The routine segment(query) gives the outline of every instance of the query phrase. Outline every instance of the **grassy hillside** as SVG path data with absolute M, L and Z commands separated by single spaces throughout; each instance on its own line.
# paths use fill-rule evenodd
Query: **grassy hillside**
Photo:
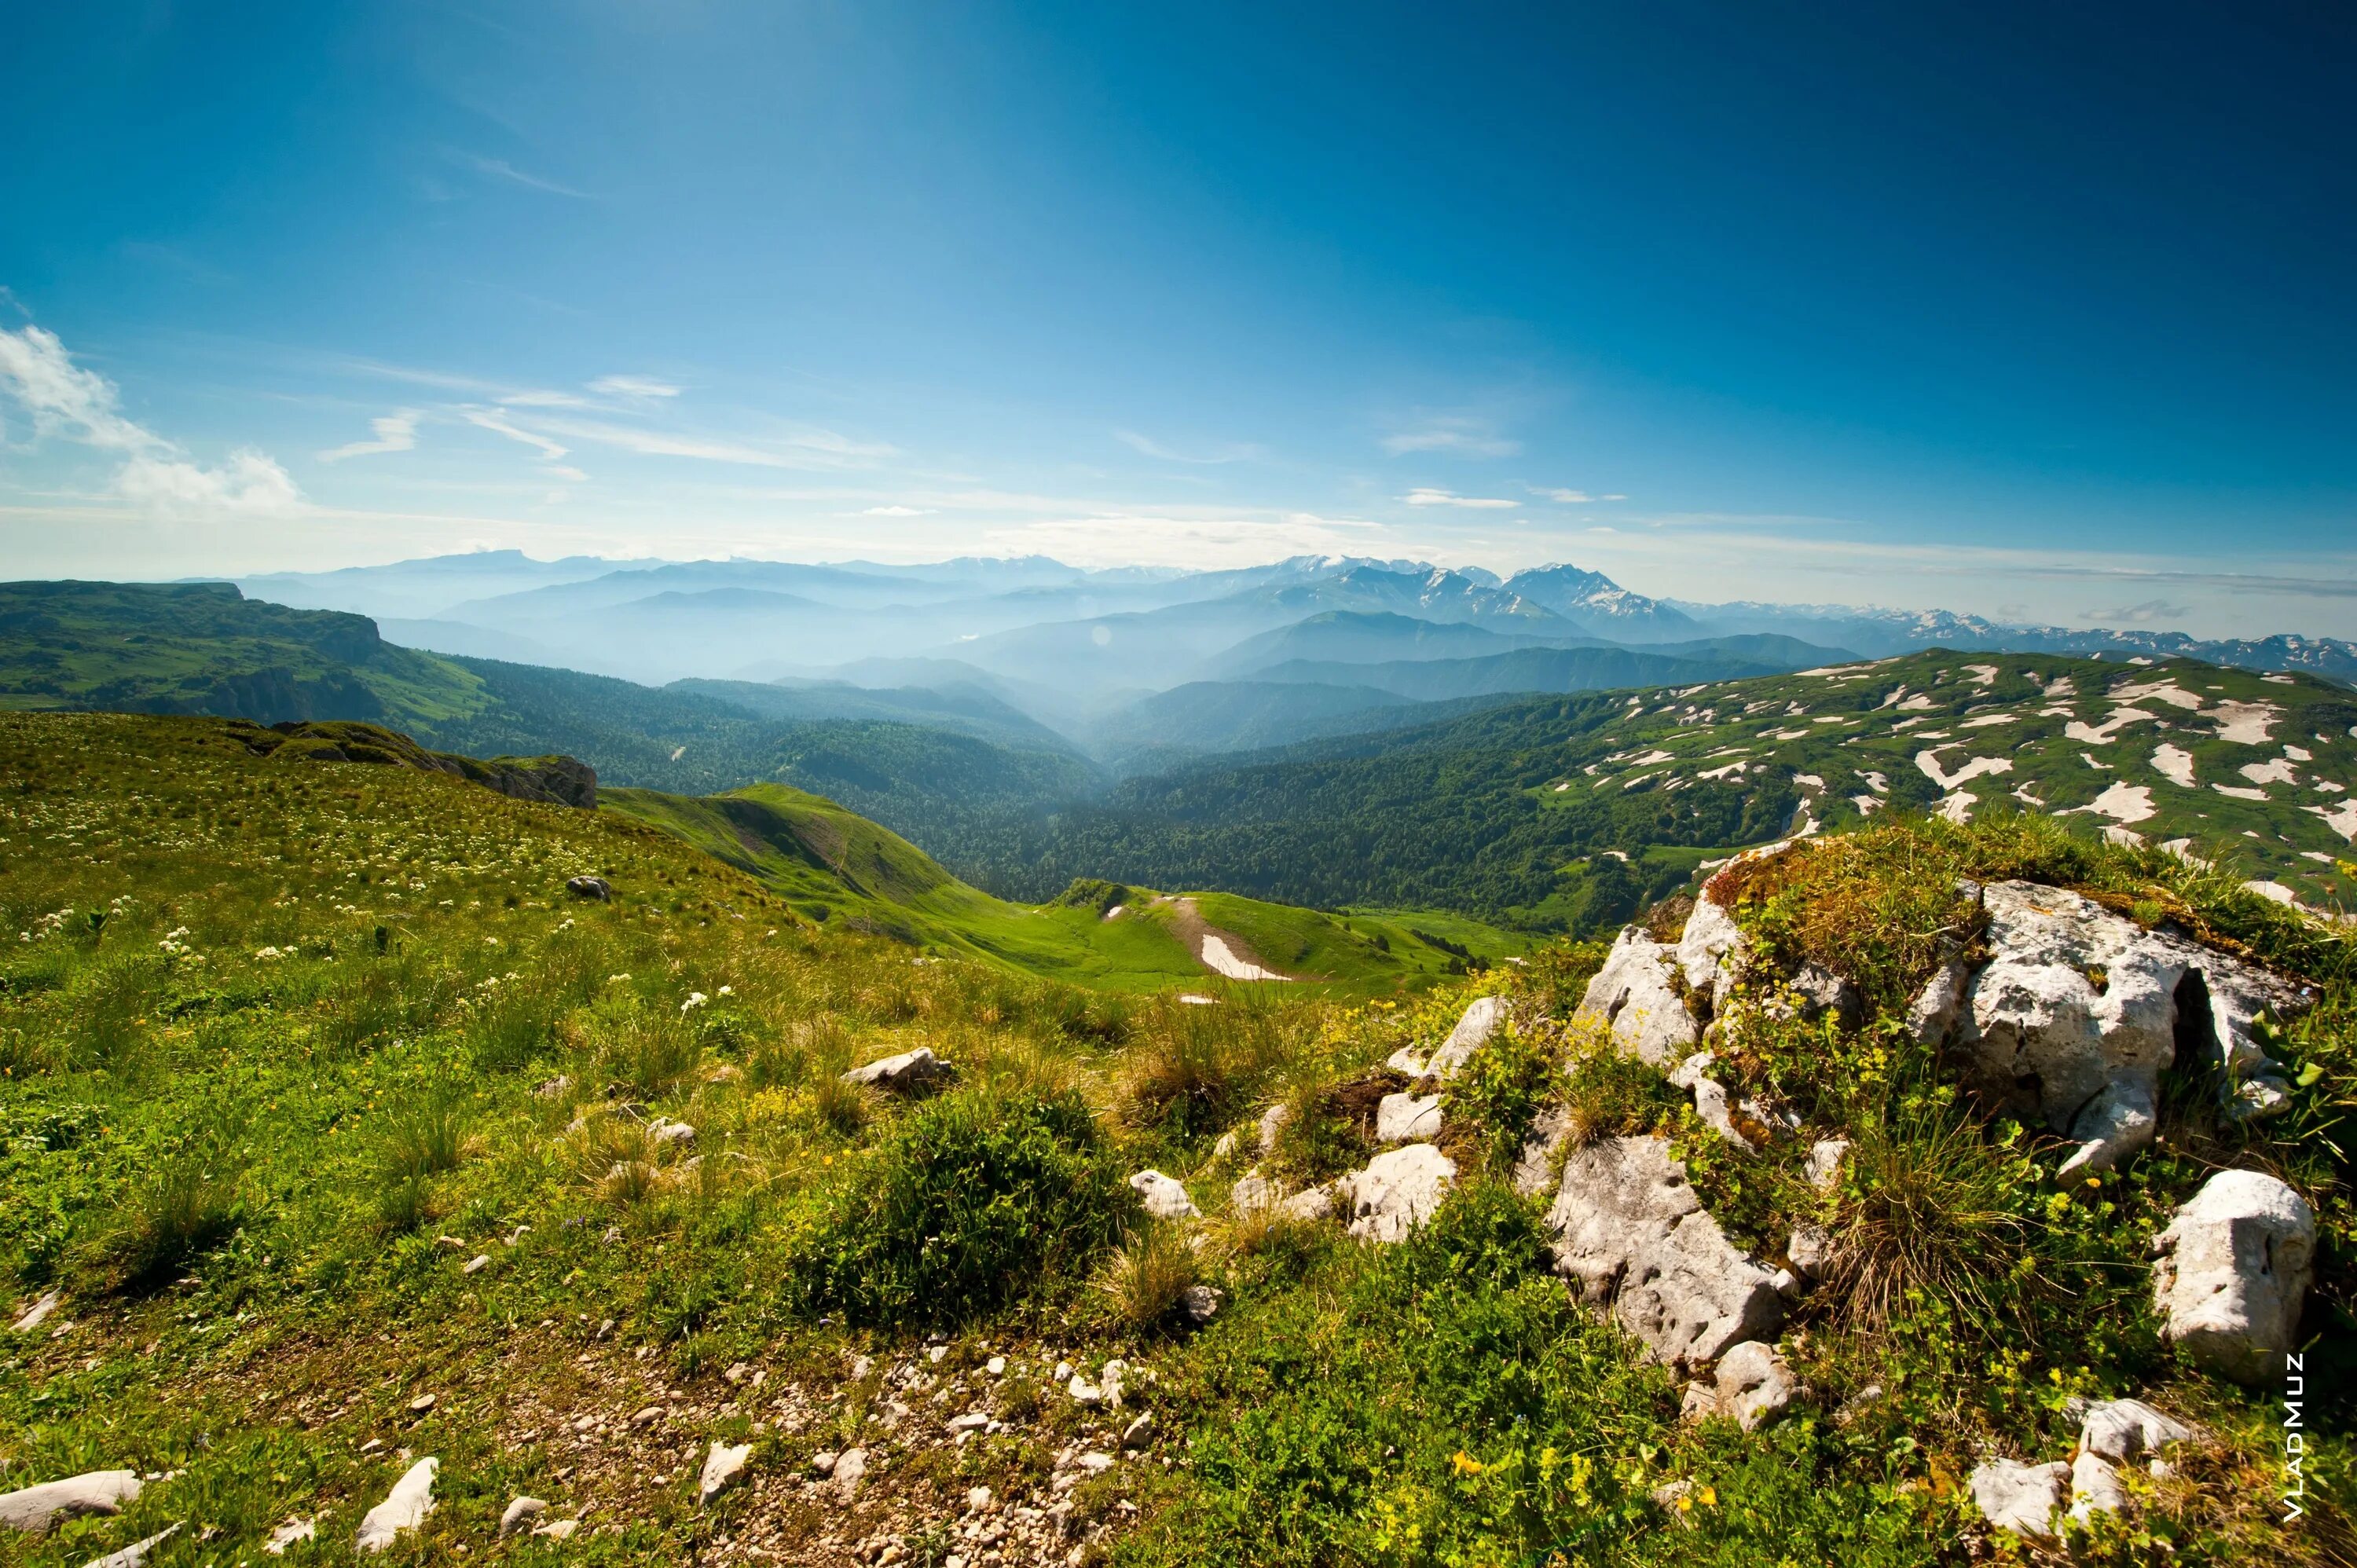
M 480 712 L 490 703 L 480 680 L 442 659 L 384 644 L 372 622 L 362 617 L 248 601 L 230 584 L 132 585 L 99 583 L 0 583 L 0 708 L 25 710 L 106 708 L 242 717 L 264 723 L 317 718 L 393 722 L 411 726 L 457 721 Z
M 1958 817 L 2041 814 L 2090 839 L 2115 831 L 2223 862 L 2322 908 L 2357 903 L 2347 864 L 2357 822 L 2357 694 L 2307 675 L 2261 674 L 2182 662 L 2144 665 L 2060 656 L 1957 656 L 1935 651 L 1870 664 L 1675 688 L 1501 704 L 1443 725 L 1327 740 L 1131 780 L 1030 835 L 993 843 L 990 863 L 1028 891 L 1080 872 L 1217 886 L 1302 905 L 1394 903 L 1454 908 L 1534 929 L 1606 929 L 1739 846 L 1855 824 L 1878 810 L 1935 808 Z
M 2136 1395 L 2202 1429 L 2117 1515 L 2072 1538 L 2076 1562 L 2319 1566 L 2350 1560 L 2351 1173 L 2335 1126 L 2357 1102 L 2357 984 L 2346 940 L 2180 862 L 2018 826 L 1889 821 L 1800 853 L 1736 915 L 1773 952 L 1830 964 L 1871 999 L 1857 1029 L 1759 1010 L 1721 1071 L 1804 1119 L 1756 1161 L 1716 1155 L 1689 1103 L 1566 1024 L 1598 950 L 1562 947 L 1425 998 L 1357 1003 L 1269 986 L 1214 1007 L 1081 990 L 804 920 L 781 892 L 630 816 L 507 799 L 458 778 L 406 768 L 261 757 L 220 722 L 102 715 L 0 715 L 0 1276 L 9 1318 L 57 1293 L 37 1331 L 0 1332 L 0 1490 L 110 1466 L 153 1477 L 124 1512 L 0 1540 L 9 1568 L 70 1568 L 176 1526 L 152 1563 L 254 1563 L 290 1528 L 289 1564 L 350 1562 L 358 1521 L 415 1459 L 435 1457 L 436 1509 L 387 1563 L 1265 1563 L 1937 1564 L 2062 1560 L 1975 1519 L 1959 1480 L 1986 1454 L 2067 1454 L 2075 1399 Z M 1957 874 L 2029 875 L 2160 908 L 2319 989 L 2275 1047 L 2300 1082 L 2281 1121 L 2238 1132 L 2173 1094 L 2157 1148 L 2096 1182 L 2057 1183 L 2051 1142 L 1959 1096 L 1942 1061 L 1910 1049 L 1896 1017 Z M 1679 1419 L 1679 1384 L 1552 1274 L 1542 1213 L 1504 1181 L 1525 1130 L 1558 1112 L 1593 1131 L 1665 1130 L 1687 1154 L 1695 1190 L 1741 1237 L 1810 1213 L 1915 1288 L 1879 1297 L 1824 1286 L 1784 1337 L 1810 1402 L 1763 1432 Z M 2278 1170 L 2322 1217 L 2309 1325 L 2305 1516 L 2283 1522 L 2281 1390 L 2219 1383 L 2160 1343 L 2149 1305 L 2150 1235 L 2213 1167 Z M 1363 1110 L 1396 1049 L 1429 1050 L 1480 991 L 1503 993 L 1513 1019 L 1450 1090 L 1455 1189 L 1410 1240 L 1361 1245 L 1331 1221 L 1270 1222 L 1232 1212 L 1222 1134 L 1291 1107 L 1264 1169 L 1299 1181 L 1366 1162 Z M 957 1065 L 943 1093 L 908 1103 L 845 1089 L 839 1069 L 921 1045 Z M 875 887 L 921 902 L 944 885 L 882 839 L 832 852 Z M 1146 1165 L 1182 1178 L 1207 1219 L 1150 1222 L 1125 1177 Z M 1801 1176 L 1811 1140 L 1839 1133 L 1870 1154 L 1830 1193 Z M 715 1443 L 745 1445 L 743 1474 L 703 1502 L 697 1476 Z M 510 1499 L 527 1494 L 571 1537 L 499 1533 Z M 1199 1280 L 1224 1293 L 1209 1326 L 1185 1328 L 1175 1292 Z M 1073 1397 L 1117 1357 L 1128 1369 L 1120 1410 Z M 857 1450 L 865 1478 L 817 1480 L 815 1458 Z M 566 899 L 565 876 L 606 875 L 612 902 Z M 1245 930 L 1254 913 L 1203 897 L 1200 912 Z M 823 806 L 784 800 L 824 840 Z
M 602 808 L 660 828 L 762 881 L 807 918 L 916 943 L 935 953 L 987 960 L 1076 984 L 1114 990 L 1154 990 L 1180 985 L 1215 993 L 1227 987 L 1198 960 L 1178 910 L 1151 891 L 1097 884 L 1093 893 L 1035 906 L 1006 902 L 963 883 L 907 841 L 823 798 L 780 785 L 759 785 L 710 797 L 689 798 L 627 789 L 601 792 Z M 1526 950 L 1520 940 L 1467 922 L 1405 915 L 1343 918 L 1215 894 L 1193 900 L 1211 927 L 1239 935 L 1271 968 L 1297 979 L 1347 992 L 1384 992 L 1463 972 L 1468 956 L 1486 963 Z

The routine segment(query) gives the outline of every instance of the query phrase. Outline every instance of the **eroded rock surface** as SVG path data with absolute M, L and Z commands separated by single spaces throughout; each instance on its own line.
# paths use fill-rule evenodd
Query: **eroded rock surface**
M 1555 1247 L 1559 1270 L 1577 1281 L 1586 1300 L 1610 1312 L 1660 1361 L 1695 1366 L 1715 1360 L 1744 1340 L 1771 1338 L 1784 1312 L 1771 1273 L 1734 1247 L 1689 1187 L 1683 1163 L 1672 1157 L 1665 1139 L 1645 1136 L 1604 1139 L 1579 1150 L 1567 1159 L 1547 1223 L 1557 1238 Z
M 954 1077 L 954 1069 L 928 1047 L 919 1047 L 914 1050 L 875 1061 L 840 1075 L 845 1080 L 902 1094 L 916 1094 Z
M 67 1520 L 93 1515 L 112 1516 L 138 1497 L 143 1487 L 137 1473 L 125 1469 L 91 1472 L 0 1494 L 0 1526 L 24 1532 L 40 1533 Z
M 1686 1390 L 1682 1414 L 1688 1419 L 1720 1417 L 1734 1421 L 1746 1432 L 1756 1430 L 1786 1411 L 1799 1397 L 1799 1384 L 1782 1354 L 1772 1345 L 1757 1340 L 1741 1343 L 1726 1353 L 1712 1376 L 1696 1380 Z
M 1375 1156 L 1364 1169 L 1340 1177 L 1334 1185 L 1349 1213 L 1349 1233 L 1364 1240 L 1387 1243 L 1405 1240 L 1437 1208 L 1455 1180 L 1456 1165 L 1430 1144 L 1411 1144 Z
M 1668 1069 L 1693 1052 L 1700 1036 L 1700 1025 L 1687 1007 L 1679 985 L 1684 973 L 1674 968 L 1677 949 L 1652 940 L 1641 926 L 1625 927 L 1584 994 L 1575 1020 L 1608 1027 L 1618 1049 L 1654 1066 Z
M 2228 1170 L 2212 1176 L 2156 1239 L 2155 1298 L 2167 1337 L 2212 1370 L 2239 1382 L 2256 1383 L 2282 1370 L 2283 1356 L 2293 1345 L 2311 1272 L 2316 1230 L 2314 1213 L 2303 1197 L 2277 1177 L 2257 1171 Z
M 1968 1484 L 1975 1507 L 1992 1524 L 2027 1537 L 2045 1538 L 2053 1534 L 2052 1517 L 2061 1507 L 2071 1480 L 2071 1466 L 2060 1461 L 2040 1465 L 2028 1465 L 2007 1459 L 1994 1459 L 1975 1467 Z
M 2067 1170 L 2104 1169 L 2152 1141 L 2159 1072 L 2190 1058 L 2224 1068 L 2237 1111 L 2255 1114 L 2281 1104 L 2285 1088 L 2259 1043 L 2256 1022 L 2263 1014 L 2286 1018 L 2309 1004 L 2305 993 L 2254 965 L 2167 932 L 2150 931 L 2074 892 L 2011 880 L 1983 888 L 1992 960 L 1966 981 L 1952 1012 L 1946 1003 L 1953 971 L 1943 968 L 1918 1000 L 1911 1019 L 1927 1040 L 1952 1036 L 1964 1049 L 1969 1079 L 1984 1100 L 2082 1142 Z

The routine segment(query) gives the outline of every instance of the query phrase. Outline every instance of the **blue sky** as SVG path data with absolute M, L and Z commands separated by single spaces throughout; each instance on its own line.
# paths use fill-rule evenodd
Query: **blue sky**
M 1538 6 L 643 4 L 44 6 L 12 11 L 0 132 L 22 155 L 0 164 L 0 540 L 11 575 L 153 575 L 348 564 L 486 544 L 555 553 L 911 557 L 1040 551 L 1077 561 L 1229 564 L 1320 550 L 1511 566 L 1572 559 L 1651 594 L 1943 606 L 2028 619 L 2357 634 L 2356 20 L 2326 5 Z

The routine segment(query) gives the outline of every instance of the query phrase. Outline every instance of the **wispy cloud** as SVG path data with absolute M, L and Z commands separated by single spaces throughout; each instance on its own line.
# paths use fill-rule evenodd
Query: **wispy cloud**
M 1380 523 L 1306 513 L 1286 513 L 1250 520 L 1221 516 L 1197 516 L 1171 510 L 1044 519 L 989 531 L 983 536 L 992 543 L 1017 554 L 1044 553 L 1078 565 L 1232 566 L 1260 564 L 1293 555 L 1364 553 L 1372 539 L 1388 532 Z
M 1437 453 L 1477 457 L 1498 457 L 1517 455 L 1522 449 L 1518 442 L 1501 436 L 1488 422 L 1469 416 L 1452 415 L 1430 417 L 1384 437 L 1382 444 L 1385 451 L 1394 456 L 1415 453 Z
M 320 452 L 317 456 L 321 462 L 334 463 L 359 456 L 409 451 L 414 448 L 416 430 L 422 415 L 419 411 L 405 409 L 371 420 L 373 439 L 353 442 L 339 447 Z
M 1416 488 L 1401 499 L 1407 505 L 1420 507 L 1446 507 L 1473 510 L 1510 510 L 1521 504 L 1509 499 L 1460 496 L 1444 489 Z
M 454 148 L 447 151 L 453 160 L 486 177 L 544 193 L 579 199 L 593 199 L 591 194 L 519 168 L 505 160 Z
M 1626 501 L 1629 498 L 1622 494 L 1592 494 L 1577 489 L 1529 486 L 1524 488 L 1533 494 L 1559 504 L 1573 505 Z
M 221 467 L 209 467 L 188 459 L 178 446 L 121 413 L 119 389 L 100 373 L 75 364 L 59 337 L 30 324 L 19 331 L 0 330 L 0 389 L 30 416 L 36 436 L 66 439 L 95 449 L 126 455 L 112 481 L 112 491 L 147 514 L 162 517 L 292 516 L 306 510 L 299 488 L 278 462 L 252 447 L 237 449 Z
M 500 410 L 470 407 L 459 411 L 468 423 L 517 442 L 538 449 L 545 458 L 553 462 L 568 455 L 567 447 L 537 433 L 523 428 L 507 419 Z
M 818 470 L 863 467 L 877 459 L 895 455 L 897 449 L 886 444 L 865 442 L 820 427 L 791 425 L 773 443 L 759 445 L 730 439 L 616 424 L 609 422 L 568 418 L 537 420 L 539 427 L 558 435 L 598 443 L 633 453 L 780 468 Z
M 1265 447 L 1254 444 L 1234 444 L 1211 449 L 1201 453 L 1188 453 L 1174 449 L 1141 433 L 1127 428 L 1116 428 L 1113 433 L 1117 440 L 1144 455 L 1164 461 L 1202 465 L 1215 465 L 1258 459 L 1266 456 Z
M 886 517 L 911 517 L 934 515 L 933 510 L 893 504 L 868 507 L 855 515 Z
M 602 376 L 587 383 L 589 390 L 602 394 L 636 399 L 666 399 L 679 396 L 683 389 L 675 384 L 646 377 L 626 374 Z

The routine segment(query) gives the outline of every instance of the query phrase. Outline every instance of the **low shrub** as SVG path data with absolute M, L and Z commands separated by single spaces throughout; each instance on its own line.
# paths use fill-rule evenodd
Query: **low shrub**
M 1051 1275 L 1082 1273 L 1115 1236 L 1135 1202 L 1084 1103 L 1077 1095 L 1041 1096 L 975 1087 L 928 1101 L 910 1111 L 867 1156 L 853 1163 L 791 1246 L 786 1292 L 791 1305 L 806 1313 L 839 1310 L 857 1322 L 949 1324 L 1003 1305 Z

